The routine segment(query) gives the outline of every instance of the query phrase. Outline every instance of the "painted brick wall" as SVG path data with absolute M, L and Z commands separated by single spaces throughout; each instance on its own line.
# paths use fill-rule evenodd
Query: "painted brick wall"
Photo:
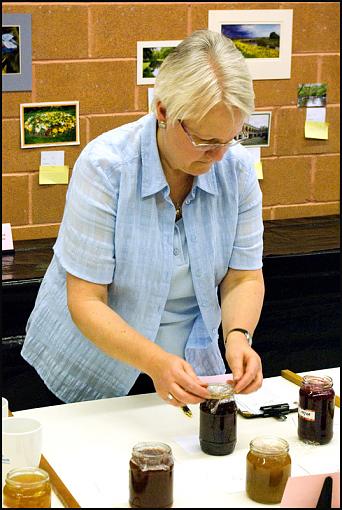
M 285 80 L 255 80 L 256 106 L 259 111 L 272 110 L 271 147 L 262 149 L 264 181 L 260 181 L 263 193 L 264 220 L 335 214 L 339 212 L 339 116 L 340 2 L 154 2 L 150 3 L 90 2 L 3 2 L 3 13 L 32 13 L 32 39 L 33 81 L 32 92 L 3 92 L 3 145 L 2 168 L 3 190 L 3 222 L 11 222 L 14 240 L 46 238 L 57 236 L 65 201 L 66 185 L 38 185 L 38 171 L 41 150 L 55 150 L 51 148 L 20 149 L 19 104 L 32 102 L 80 100 L 80 146 L 65 146 L 65 162 L 71 169 L 82 148 L 97 135 L 124 123 L 137 119 L 147 113 L 147 85 L 136 85 L 136 41 L 141 40 L 181 40 L 193 30 L 207 28 L 209 9 L 294 9 L 291 79 Z M 304 139 L 305 110 L 297 108 L 297 84 L 305 82 L 326 82 L 328 86 L 327 120 L 330 124 L 328 141 Z

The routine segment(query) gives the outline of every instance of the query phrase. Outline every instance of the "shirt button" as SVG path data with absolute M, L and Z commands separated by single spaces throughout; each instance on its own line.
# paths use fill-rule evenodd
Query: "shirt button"
M 173 251 L 173 252 L 175 256 L 179 255 L 179 249 L 177 248 L 176 247 Z
M 215 333 L 216 332 L 216 328 L 213 328 L 212 331 L 212 333 Z
M 191 238 L 191 240 L 195 242 L 197 239 L 196 235 L 192 235 Z
M 200 272 L 202 271 L 198 270 L 196 272 L 196 276 L 199 277 L 200 277 L 202 273 Z
M 190 200 L 188 199 L 185 201 L 186 205 L 189 205 L 190 204 Z

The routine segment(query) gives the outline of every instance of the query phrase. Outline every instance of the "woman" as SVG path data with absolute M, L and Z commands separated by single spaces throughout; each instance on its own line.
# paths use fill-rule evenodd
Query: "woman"
M 218 33 L 202 30 L 186 38 L 163 62 L 155 83 L 153 113 L 101 135 L 86 146 L 76 162 L 68 190 L 65 210 L 51 263 L 42 282 L 34 309 L 29 319 L 22 355 L 36 370 L 48 388 L 63 402 L 69 402 L 117 396 L 156 390 L 160 397 L 172 405 L 196 404 L 208 397 L 207 389 L 197 376 L 223 373 L 225 368 L 218 345 L 218 330 L 222 318 L 227 360 L 234 376 L 235 390 L 247 393 L 256 390 L 262 383 L 261 360 L 249 343 L 260 316 L 264 293 L 262 270 L 262 219 L 261 192 L 247 152 L 234 138 L 240 137 L 244 121 L 254 109 L 252 82 L 243 57 L 230 40 Z M 221 310 L 218 301 L 217 288 L 221 292 Z

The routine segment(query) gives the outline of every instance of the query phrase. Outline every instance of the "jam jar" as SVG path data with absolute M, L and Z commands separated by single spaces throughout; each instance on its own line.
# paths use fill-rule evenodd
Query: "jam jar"
M 298 422 L 298 433 L 299 439 L 306 443 L 317 444 L 325 444 L 329 443 L 333 436 L 333 424 L 335 400 L 335 393 L 333 389 L 333 380 L 328 376 L 307 375 L 303 377 L 299 393 Z
M 129 467 L 129 503 L 131 508 L 168 508 L 172 507 L 173 501 L 173 469 L 174 463 L 171 449 L 169 445 L 159 442 L 142 442 L 137 444 L 133 447 Z
M 249 498 L 257 502 L 265 504 L 272 504 L 279 503 L 282 498 L 286 483 L 291 474 L 291 459 L 289 453 L 289 445 L 287 441 L 281 438 L 273 436 L 261 436 L 253 439 L 250 443 L 250 449 L 247 455 L 246 464 L 246 492 Z
M 217 383 L 213 384 L 209 384 L 207 388 L 212 398 L 206 400 L 200 404 L 200 418 L 199 439 L 201 448 L 204 453 L 217 456 L 231 454 L 234 450 L 237 439 L 236 435 L 237 419 L 237 407 L 235 402 L 233 386 L 226 383 Z
M 24 467 L 22 468 L 16 468 L 11 470 L 7 473 L 3 490 L 3 508 L 51 508 L 51 488 L 48 473 L 40 468 L 34 467 Z

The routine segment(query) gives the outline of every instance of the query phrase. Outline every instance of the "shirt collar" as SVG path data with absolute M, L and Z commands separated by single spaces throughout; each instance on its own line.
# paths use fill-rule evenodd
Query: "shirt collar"
M 143 128 L 141 138 L 142 172 L 142 181 L 141 196 L 145 197 L 156 193 L 168 186 L 160 160 L 156 136 L 156 118 L 154 114 L 148 114 L 146 117 L 146 122 Z M 216 166 L 214 163 L 210 170 L 206 173 L 196 177 L 194 181 L 193 190 L 197 187 L 210 194 L 217 195 L 218 191 L 216 175 Z

